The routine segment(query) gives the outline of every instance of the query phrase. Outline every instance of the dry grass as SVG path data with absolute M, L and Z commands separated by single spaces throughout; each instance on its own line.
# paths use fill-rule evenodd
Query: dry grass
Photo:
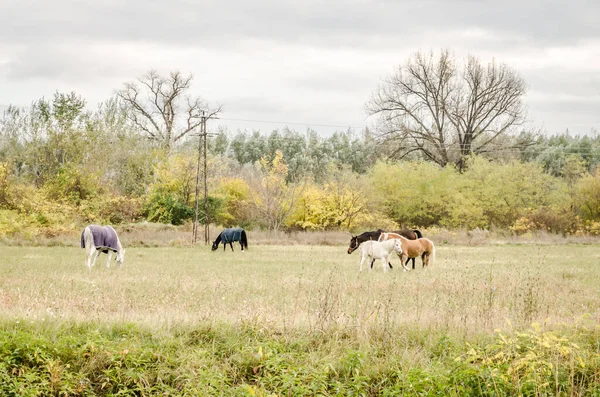
M 460 335 L 487 333 L 508 323 L 527 325 L 533 322 L 575 323 L 585 315 L 596 324 L 600 323 L 600 250 L 594 245 L 522 245 L 438 246 L 437 263 L 427 269 L 421 269 L 418 261 L 417 270 L 406 273 L 399 271 L 399 266 L 384 275 L 378 262 L 373 272 L 358 273 L 359 254 L 347 255 L 345 245 L 329 246 L 294 245 L 282 246 L 251 245 L 249 251 L 241 253 L 237 244 L 235 250 L 211 252 L 208 247 L 128 248 L 124 268 L 105 269 L 105 256 L 101 256 L 95 268 L 90 273 L 84 265 L 83 250 L 71 247 L 5 247 L 0 265 L 0 315 L 6 319 L 41 321 L 56 319 L 67 321 L 134 322 L 155 327 L 169 327 L 176 324 L 251 323 L 274 330 L 303 329 L 315 331 L 336 329 L 342 332 L 367 335 L 378 333 L 384 336 L 389 330 L 410 327 L 444 330 Z
M 540 244 L 544 245 L 573 244 L 600 244 L 600 236 L 563 236 L 540 231 L 517 235 L 512 232 L 504 230 L 449 230 L 438 228 L 420 229 L 426 237 L 433 239 L 438 244 L 463 245 L 471 246 L 515 244 Z M 114 226 L 127 247 L 192 247 L 191 240 L 192 229 L 191 224 L 177 226 L 144 222 L 140 223 Z M 279 232 L 255 230 L 248 231 L 251 245 L 314 245 L 337 246 L 349 243 L 351 233 L 339 231 L 289 232 Z M 26 238 L 22 236 L 10 238 L 0 236 L 0 245 L 9 246 L 51 246 L 74 247 L 79 246 L 79 239 L 81 231 L 75 230 L 55 236 L 39 236 Z M 215 239 L 218 234 L 223 228 L 219 226 L 211 225 L 209 235 L 211 241 Z M 200 243 L 204 239 L 201 226 Z M 364 230 L 360 230 L 352 234 L 359 234 Z

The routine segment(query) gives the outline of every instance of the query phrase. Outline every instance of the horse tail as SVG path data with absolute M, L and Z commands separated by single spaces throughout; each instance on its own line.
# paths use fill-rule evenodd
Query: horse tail
M 429 240 L 431 245 L 430 255 L 429 262 L 430 265 L 434 265 L 433 264 L 435 260 L 435 246 L 433 242 L 434 241 Z
M 93 237 L 90 229 L 89 226 L 86 226 L 82 232 L 81 237 L 81 248 L 86 248 L 86 239 L 88 242 L 91 241 L 93 245 Z M 90 238 L 91 236 L 91 240 Z
M 417 238 L 418 239 L 423 237 L 422 233 L 418 230 L 416 229 L 412 231 L 416 234 Z
M 241 242 L 243 246 L 247 249 L 248 249 L 248 245 L 247 236 L 245 230 L 242 230 L 241 235 Z

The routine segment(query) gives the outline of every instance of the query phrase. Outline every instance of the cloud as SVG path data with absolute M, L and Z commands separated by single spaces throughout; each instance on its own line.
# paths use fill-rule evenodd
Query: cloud
M 471 29 L 483 29 L 503 35 L 516 35 L 538 43 L 567 43 L 597 34 L 597 23 L 594 16 L 600 14 L 600 5 L 583 0 L 573 0 L 567 5 L 562 1 L 531 0 L 526 2 L 513 0 L 497 1 L 440 0 L 360 1 L 334 0 L 326 2 L 313 0 L 295 1 L 265 0 L 254 2 L 238 0 L 207 0 L 200 2 L 185 0 L 173 0 L 167 3 L 155 0 L 129 0 L 82 1 L 68 0 L 44 2 L 22 0 L 0 6 L 3 22 L 0 26 L 0 37 L 11 37 L 20 42 L 66 40 L 73 38 L 154 42 L 209 46 L 233 46 L 239 38 L 269 39 L 289 43 L 300 43 L 326 47 L 339 46 L 361 47 L 379 37 L 393 37 L 398 40 L 417 37 L 430 30 L 441 31 Z
M 597 69 L 600 59 L 600 35 L 595 16 L 600 14 L 600 3 L 575 0 L 566 5 L 563 1 L 419 0 L 333 0 L 328 2 L 267 0 L 256 2 L 225 0 L 120 1 L 64 0 L 49 2 L 23 0 L 0 3 L 0 86 L 0 104 L 30 101 L 58 90 L 75 90 L 93 103 L 104 100 L 123 84 L 153 68 L 163 73 L 174 70 L 195 74 L 193 91 L 210 102 L 223 104 L 229 117 L 286 120 L 326 124 L 363 124 L 365 119 L 363 106 L 378 83 L 417 50 L 450 48 L 460 61 L 470 53 L 486 61 L 493 59 L 506 63 L 522 74 L 530 87 L 529 108 L 539 123 L 565 125 L 595 118 L 595 96 L 600 90 L 600 79 Z

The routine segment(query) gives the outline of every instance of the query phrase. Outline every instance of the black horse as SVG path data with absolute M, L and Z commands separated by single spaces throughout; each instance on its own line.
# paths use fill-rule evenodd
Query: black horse
M 245 230 L 241 228 L 227 228 L 222 231 L 217 237 L 212 246 L 212 251 L 215 251 L 218 247 L 219 243 L 223 243 L 224 250 L 226 249 L 226 245 L 229 244 L 233 252 L 233 247 L 232 242 L 239 241 L 241 246 L 241 250 L 248 249 L 248 245 L 247 236 Z
M 384 231 L 385 230 L 380 229 L 373 231 L 365 232 L 357 236 L 352 236 L 348 249 L 348 254 L 350 254 L 359 247 L 361 243 L 371 240 L 378 241 L 379 238 Z M 393 233 L 399 234 L 409 239 L 414 240 L 418 239 L 423 237 L 421 232 L 418 230 L 402 229 L 404 230 L 390 231 Z M 413 271 L 415 268 L 415 258 L 412 258 L 412 265 Z M 374 259 L 371 263 L 371 268 L 373 268 Z M 408 258 L 405 264 L 406 265 L 411 258 Z M 388 267 L 393 268 L 390 262 Z

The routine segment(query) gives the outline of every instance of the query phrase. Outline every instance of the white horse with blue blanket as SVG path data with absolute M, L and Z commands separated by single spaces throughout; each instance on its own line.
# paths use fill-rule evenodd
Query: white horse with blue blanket
M 123 264 L 125 251 L 119 239 L 115 230 L 110 226 L 88 225 L 83 231 L 81 237 L 81 247 L 87 250 L 86 253 L 86 263 L 89 269 L 94 266 L 101 251 L 107 254 L 107 267 L 109 269 L 113 251 L 116 253 L 116 261 L 121 267 Z M 92 256 L 94 257 L 92 262 Z

